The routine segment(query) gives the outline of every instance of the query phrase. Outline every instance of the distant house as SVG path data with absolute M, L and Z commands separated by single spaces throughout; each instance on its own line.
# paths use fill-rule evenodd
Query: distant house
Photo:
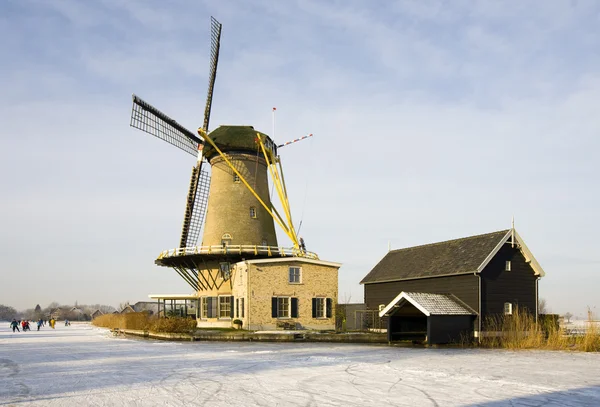
M 380 317 L 387 318 L 388 340 L 426 338 L 431 344 L 457 341 L 466 335 L 478 337 L 485 328 L 486 318 L 499 315 L 511 315 L 517 306 L 537 316 L 538 290 L 538 281 L 545 273 L 515 229 L 510 229 L 476 236 L 390 251 L 363 279 L 366 308 L 378 311 Z
M 91 315 L 92 320 L 99 316 L 104 315 L 103 312 L 98 309 L 94 311 Z
M 121 314 L 132 313 L 136 312 L 132 306 L 128 304 L 126 304 L 120 312 Z

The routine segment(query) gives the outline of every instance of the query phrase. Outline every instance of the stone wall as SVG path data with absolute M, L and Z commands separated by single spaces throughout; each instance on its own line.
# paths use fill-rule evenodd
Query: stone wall
M 234 180 L 235 173 L 219 155 L 211 159 L 211 172 L 210 192 L 207 209 L 202 245 L 206 246 L 221 245 L 223 234 L 231 235 L 230 245 L 262 245 L 277 246 L 277 241 L 273 219 L 243 182 Z M 236 169 L 270 208 L 266 160 L 255 155 L 240 153 L 231 154 L 227 156 Z M 256 214 L 253 219 L 250 215 L 250 207 L 255 209 Z
M 286 323 L 302 329 L 334 330 L 335 326 L 336 307 L 338 296 L 338 266 L 333 263 L 329 265 L 316 261 L 296 258 L 288 259 L 270 259 L 239 262 L 231 265 L 231 278 L 225 282 L 221 278 L 217 261 L 209 263 L 216 281 L 221 284 L 219 289 L 202 290 L 198 292 L 199 297 L 206 296 L 234 296 L 232 307 L 234 312 L 231 318 L 198 318 L 198 327 L 231 327 L 234 319 L 242 319 L 243 329 L 258 330 L 268 330 L 281 329 L 278 324 Z M 280 296 L 298 298 L 298 318 L 272 318 L 272 298 Z M 312 318 L 312 301 L 314 297 L 331 298 L 331 318 Z M 289 266 L 301 267 L 301 283 L 289 283 Z M 244 311 L 238 310 L 236 306 L 242 297 L 244 301 Z
M 335 311 L 338 295 L 338 267 L 311 263 L 306 260 L 302 261 L 296 258 L 287 261 L 273 262 L 269 260 L 262 262 L 257 261 L 248 263 L 248 300 L 249 320 L 245 321 L 250 330 L 269 330 L 278 328 L 278 322 L 292 324 L 299 328 L 327 330 L 335 330 Z M 298 318 L 272 318 L 272 298 L 277 296 L 298 298 Z M 316 297 L 330 298 L 332 303 L 331 318 L 312 318 L 312 299 Z M 300 267 L 302 275 L 301 283 L 289 283 L 289 270 L 290 266 Z

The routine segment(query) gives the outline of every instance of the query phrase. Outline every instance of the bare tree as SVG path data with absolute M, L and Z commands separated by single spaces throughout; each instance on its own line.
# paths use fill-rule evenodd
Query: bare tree
M 567 323 L 568 323 L 572 322 L 570 320 L 573 316 L 573 314 L 569 312 L 568 312 L 564 314 L 564 318 L 567 319 Z
M 0 305 L 0 320 L 5 320 L 9 321 L 14 318 L 18 316 L 18 314 L 16 310 L 12 307 L 3 305 Z

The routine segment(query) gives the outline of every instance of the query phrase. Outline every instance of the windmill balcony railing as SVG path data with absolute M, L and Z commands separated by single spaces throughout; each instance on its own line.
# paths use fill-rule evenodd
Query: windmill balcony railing
M 225 254 L 252 254 L 257 256 L 280 257 L 300 257 L 317 260 L 319 259 L 318 255 L 315 253 L 295 248 L 287 248 L 275 246 L 243 245 L 229 245 L 225 246 L 219 245 L 211 246 L 200 246 L 180 248 L 165 250 L 159 255 L 158 259 L 168 258 L 178 256 L 200 254 L 210 254 L 214 255 Z

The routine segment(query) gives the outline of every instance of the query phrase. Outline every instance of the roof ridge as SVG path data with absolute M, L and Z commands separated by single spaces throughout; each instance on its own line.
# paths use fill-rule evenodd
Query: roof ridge
M 472 239 L 495 234 L 498 233 L 508 233 L 511 229 L 506 229 L 504 230 L 500 230 L 493 232 L 485 233 L 461 238 L 445 240 L 445 241 L 430 243 L 414 246 L 407 247 L 403 248 L 390 250 L 388 253 L 396 252 L 400 252 L 400 251 L 419 248 L 444 244 L 451 242 L 453 242 Z

